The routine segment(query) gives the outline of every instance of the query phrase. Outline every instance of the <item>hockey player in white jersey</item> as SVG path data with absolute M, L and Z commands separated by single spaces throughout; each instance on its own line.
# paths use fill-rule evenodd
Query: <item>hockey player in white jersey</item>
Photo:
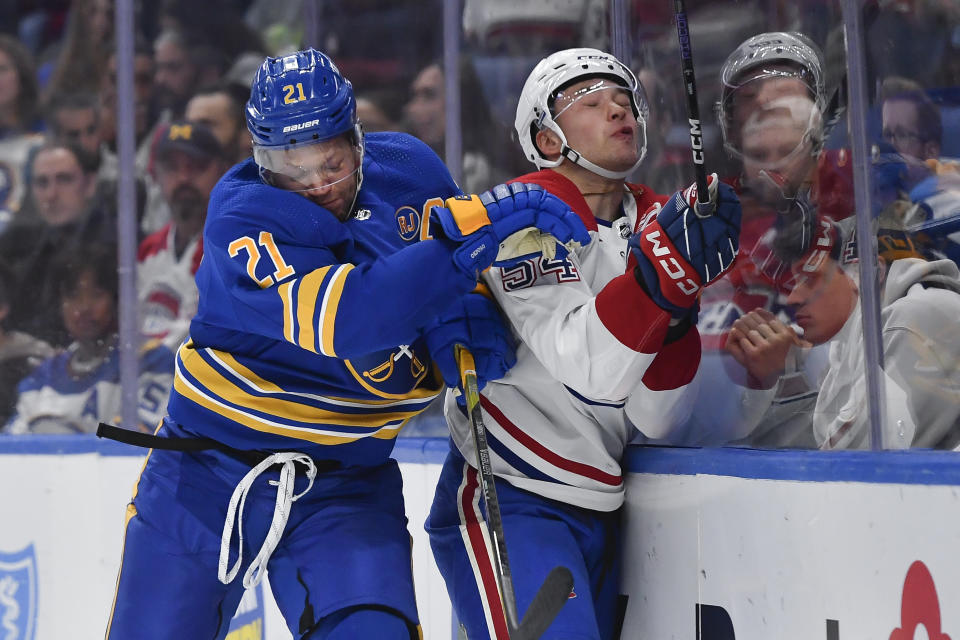
M 592 49 L 571 49 L 555 53 L 539 63 L 525 82 L 517 107 L 516 130 L 525 155 L 540 171 L 517 178 L 514 182 L 538 184 L 564 200 L 582 218 L 594 241 L 563 259 L 541 258 L 485 272 L 484 279 L 518 340 L 517 363 L 502 379 L 486 382 L 481 398 L 519 611 L 521 616 L 551 568 L 563 564 L 574 573 L 574 591 L 545 637 L 608 638 L 614 633 L 618 574 L 616 548 L 624 491 L 620 459 L 636 428 L 654 437 L 684 416 L 684 390 L 699 363 L 700 343 L 696 328 L 698 291 L 728 270 L 738 251 L 740 204 L 732 189 L 711 176 L 710 191 L 717 208 L 713 217 L 700 219 L 691 210 L 695 186 L 666 198 L 625 180 L 644 160 L 647 105 L 643 90 L 631 70 L 611 55 Z M 484 537 L 484 507 L 478 487 L 471 427 L 456 391 L 448 391 L 444 408 L 453 438 L 426 528 L 455 610 L 470 639 L 508 637 L 504 615 Z M 429 347 L 451 387 L 457 383 L 451 355 L 458 324 L 469 342 L 471 321 L 452 315 L 438 319 L 451 330 L 430 334 Z

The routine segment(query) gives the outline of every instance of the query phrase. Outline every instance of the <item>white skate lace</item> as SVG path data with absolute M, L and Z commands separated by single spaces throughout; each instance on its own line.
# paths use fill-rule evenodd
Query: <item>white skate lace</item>
M 271 455 L 249 471 L 235 488 L 230 500 L 221 540 L 218 573 L 219 581 L 227 585 L 235 578 L 243 560 L 243 545 L 242 516 L 246 498 L 251 486 L 258 476 L 273 464 L 282 464 L 279 480 L 269 482 L 278 487 L 273 516 L 265 541 L 243 576 L 243 587 L 250 588 L 262 581 L 264 570 L 284 531 L 292 504 L 311 489 L 317 470 L 313 460 L 305 454 L 294 452 L 279 452 Z M 307 486 L 301 493 L 294 495 L 297 462 L 306 466 Z M 237 561 L 228 569 L 230 548 L 235 518 L 239 541 Z

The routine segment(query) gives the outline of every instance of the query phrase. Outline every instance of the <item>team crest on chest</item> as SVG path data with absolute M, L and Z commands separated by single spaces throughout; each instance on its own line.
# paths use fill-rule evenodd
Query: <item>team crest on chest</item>
M 410 206 L 403 206 L 398 209 L 395 214 L 398 232 L 402 240 L 409 242 L 417 237 L 420 229 L 421 217 L 420 213 L 414 208 Z

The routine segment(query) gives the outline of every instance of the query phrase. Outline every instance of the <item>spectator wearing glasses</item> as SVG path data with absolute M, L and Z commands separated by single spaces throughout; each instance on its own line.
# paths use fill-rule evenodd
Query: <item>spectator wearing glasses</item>
M 939 158 L 941 149 L 942 127 L 940 111 L 918 83 L 907 79 L 893 76 L 884 80 L 881 90 L 882 114 L 882 138 L 891 144 L 899 154 L 922 161 Z
M 896 76 L 885 79 L 881 87 L 882 137 L 897 153 L 893 160 L 901 165 L 893 167 L 900 170 L 893 181 L 897 193 L 892 196 L 904 202 L 903 222 L 910 226 L 941 225 L 956 217 L 960 200 L 960 166 L 954 161 L 941 159 L 943 132 L 942 118 L 939 107 L 917 82 Z M 960 263 L 960 232 L 940 232 L 930 229 L 927 233 L 939 253 Z

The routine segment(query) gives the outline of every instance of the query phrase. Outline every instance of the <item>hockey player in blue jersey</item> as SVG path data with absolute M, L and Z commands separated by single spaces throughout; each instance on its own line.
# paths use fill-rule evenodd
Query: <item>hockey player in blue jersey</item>
M 179 350 L 168 413 L 155 436 L 138 443 L 153 447 L 128 510 L 122 563 L 107 638 L 223 638 L 245 587 L 257 584 L 268 569 L 273 594 L 294 638 L 417 638 L 419 632 L 411 569 L 411 553 L 398 466 L 389 456 L 398 431 L 443 391 L 423 339 L 423 329 L 474 289 L 480 272 L 495 263 L 509 264 L 531 252 L 589 242 L 588 233 L 569 208 L 540 189 L 516 188 L 464 197 L 437 156 L 418 140 L 397 132 L 364 135 L 357 121 L 352 87 L 326 55 L 311 49 L 264 61 L 254 79 L 246 112 L 254 157 L 232 168 L 212 191 L 204 233 L 204 257 L 196 276 L 200 301 L 188 338 Z M 491 309 L 487 333 L 472 345 L 496 362 L 510 364 L 502 328 Z M 537 229 L 550 233 L 559 244 L 544 242 Z

